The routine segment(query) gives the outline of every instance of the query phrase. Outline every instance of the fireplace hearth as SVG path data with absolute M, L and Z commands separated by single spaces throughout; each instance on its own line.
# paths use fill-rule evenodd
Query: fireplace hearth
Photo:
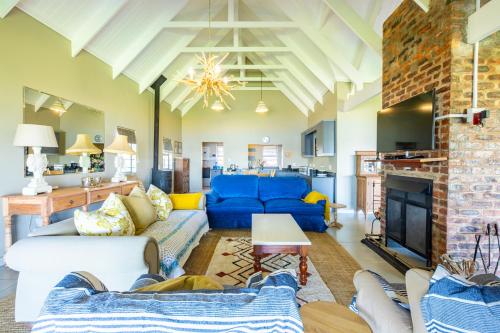
M 432 196 L 433 186 L 433 181 L 429 179 L 400 176 L 392 175 L 388 175 L 385 182 L 386 192 L 386 217 L 385 240 L 385 246 L 390 248 L 390 240 L 425 258 L 427 267 L 432 265 L 432 206 L 433 200 Z

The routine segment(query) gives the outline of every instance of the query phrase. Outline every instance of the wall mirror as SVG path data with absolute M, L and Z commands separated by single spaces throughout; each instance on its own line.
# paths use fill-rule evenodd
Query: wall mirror
M 90 154 L 90 164 L 87 169 L 89 173 L 104 171 L 104 155 L 101 151 L 104 147 L 104 136 L 105 132 L 104 113 L 89 107 L 70 101 L 66 99 L 33 89 L 24 87 L 24 102 L 23 119 L 24 123 L 53 126 L 59 148 L 42 148 L 42 153 L 46 154 L 48 162 L 48 168 L 45 175 L 57 175 L 77 173 L 81 173 L 83 169 L 80 163 L 80 156 L 69 154 L 66 150 L 73 146 L 77 140 L 77 135 L 84 134 L 90 138 L 90 143 L 101 150 L 100 154 Z M 26 166 L 26 160 L 31 148 L 25 148 L 25 176 L 32 176 Z

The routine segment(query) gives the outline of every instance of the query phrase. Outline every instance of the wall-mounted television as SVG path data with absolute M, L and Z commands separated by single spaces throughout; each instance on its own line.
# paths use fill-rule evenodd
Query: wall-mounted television
M 413 97 L 378 112 L 377 119 L 377 151 L 384 153 L 402 151 L 431 150 L 434 149 L 434 106 L 435 97 L 434 90 Z

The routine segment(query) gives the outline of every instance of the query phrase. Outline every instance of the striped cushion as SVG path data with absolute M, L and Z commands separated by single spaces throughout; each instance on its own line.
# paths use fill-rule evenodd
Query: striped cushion
M 66 277 L 50 292 L 39 317 L 33 327 L 32 332 L 191 332 L 217 333 L 228 332 L 249 332 L 266 333 L 277 332 L 302 333 L 303 328 L 296 300 L 297 281 L 294 275 L 286 271 L 277 271 L 271 273 L 253 288 L 233 289 L 226 291 L 189 291 L 160 293 L 156 292 L 125 293 L 100 291 L 93 289 L 87 278 L 80 278 L 78 274 L 73 273 Z M 156 279 L 152 275 L 146 278 Z
M 500 286 L 488 286 L 478 285 L 459 276 L 450 274 L 444 267 L 438 266 L 431 280 L 428 293 L 422 298 L 421 305 L 422 312 L 427 330 L 432 333 L 457 332 L 461 333 L 470 332 L 482 332 L 487 333 L 500 331 Z

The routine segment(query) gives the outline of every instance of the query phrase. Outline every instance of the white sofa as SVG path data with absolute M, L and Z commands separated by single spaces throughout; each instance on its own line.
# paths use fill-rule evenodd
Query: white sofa
M 427 333 L 420 307 L 420 299 L 427 293 L 432 272 L 420 269 L 411 269 L 405 274 L 406 282 L 406 286 L 411 313 L 398 305 L 387 296 L 377 279 L 369 271 L 357 271 L 353 279 L 354 284 L 357 291 L 356 306 L 359 311 L 359 315 L 366 321 L 374 333 Z
M 152 224 L 139 236 L 97 237 L 79 236 L 72 219 L 65 220 L 36 230 L 26 238 L 15 243 L 6 253 L 6 262 L 9 267 L 19 272 L 16 294 L 15 319 L 19 322 L 31 322 L 35 320 L 49 291 L 70 271 L 87 271 L 99 278 L 110 290 L 123 291 L 129 290 L 132 284 L 141 274 L 152 273 L 159 273 L 167 277 L 174 277 L 184 274 L 182 268 L 194 247 L 198 245 L 201 238 L 208 230 L 208 219 L 204 210 L 174 210 L 166 221 L 159 221 Z

